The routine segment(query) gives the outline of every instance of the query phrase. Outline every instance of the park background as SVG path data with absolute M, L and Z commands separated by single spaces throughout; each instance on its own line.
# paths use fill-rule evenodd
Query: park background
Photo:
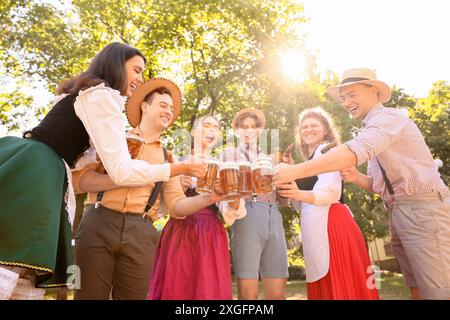
M 392 100 L 385 106 L 403 109 L 419 126 L 434 157 L 442 160 L 443 166 L 439 169 L 446 183 L 450 182 L 450 52 L 447 39 L 450 24 L 446 16 L 450 10 L 446 1 L 432 0 L 363 1 L 295 0 L 264 1 L 260 0 L 192 0 L 186 1 L 164 0 L 105 0 L 41 1 L 1 0 L 0 8 L 0 135 L 18 135 L 36 125 L 50 109 L 55 88 L 60 81 L 84 71 L 90 60 L 102 47 L 113 41 L 120 41 L 139 48 L 148 58 L 146 77 L 162 76 L 172 79 L 180 85 L 183 93 L 183 111 L 180 117 L 165 135 L 167 147 L 189 145 L 170 135 L 177 128 L 190 129 L 196 118 L 205 114 L 220 115 L 225 131 L 238 110 L 247 107 L 258 107 L 266 113 L 267 127 L 279 129 L 281 152 L 293 141 L 298 115 L 302 110 L 319 105 L 332 114 L 344 142 L 352 138 L 360 123 L 350 119 L 341 106 L 325 95 L 325 87 L 339 83 L 340 73 L 347 68 L 364 66 L 377 69 L 378 77 L 393 87 Z M 378 196 L 369 194 L 355 186 L 347 184 L 345 188 L 345 201 L 350 207 L 366 239 L 373 262 L 384 270 L 385 290 L 381 298 L 406 298 L 407 294 L 395 260 L 390 252 L 386 209 Z M 283 212 L 292 281 L 304 278 L 299 225 L 300 215 L 291 208 L 284 208 Z M 300 282 L 291 286 L 293 297 L 304 298 L 304 283 Z M 77 199 L 82 210 L 83 195 Z

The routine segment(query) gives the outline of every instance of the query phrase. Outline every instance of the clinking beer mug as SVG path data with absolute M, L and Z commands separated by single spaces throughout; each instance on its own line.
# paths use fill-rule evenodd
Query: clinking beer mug
M 272 181 L 275 173 L 274 170 L 272 158 L 270 156 L 262 155 L 252 164 L 252 179 L 253 189 L 256 194 L 265 194 L 273 192 L 273 185 Z
M 224 196 L 223 201 L 232 201 L 238 197 L 239 197 L 239 168 L 238 164 L 234 162 L 229 161 L 227 162 L 221 162 L 219 169 L 219 174 L 222 186 L 224 192 Z
M 213 160 L 209 160 L 207 163 L 207 171 L 204 177 L 198 179 L 196 189 L 197 193 L 202 194 L 208 194 L 213 192 L 216 179 L 218 175 L 219 168 L 219 164 L 217 161 Z
M 253 191 L 251 169 L 251 163 L 247 161 L 242 161 L 238 163 L 239 170 L 238 189 L 240 197 L 247 197 L 252 195 Z

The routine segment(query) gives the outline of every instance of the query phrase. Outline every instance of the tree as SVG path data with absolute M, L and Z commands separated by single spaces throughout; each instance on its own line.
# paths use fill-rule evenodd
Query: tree
M 339 77 L 330 71 L 321 82 L 315 62 L 315 56 L 304 48 L 302 25 L 306 20 L 301 2 L 294 0 L 264 1 L 260 0 L 192 0 L 181 2 L 173 0 L 73 0 L 70 7 L 58 8 L 40 1 L 16 1 L 0 2 L 0 70 L 3 84 L 10 77 L 25 85 L 30 78 L 42 80 L 52 93 L 61 80 L 73 76 L 86 69 L 90 60 L 102 47 L 113 41 L 120 41 L 139 48 L 148 58 L 146 77 L 164 76 L 175 80 L 181 87 L 183 94 L 183 113 L 164 137 L 169 147 L 180 147 L 185 152 L 190 148 L 185 136 L 173 136 L 174 130 L 178 128 L 190 129 L 196 118 L 207 113 L 220 115 L 224 124 L 223 134 L 237 111 L 246 107 L 258 107 L 266 113 L 267 127 L 279 131 L 267 146 L 274 147 L 278 144 L 281 151 L 293 142 L 298 115 L 302 110 L 320 105 L 332 114 L 344 141 L 351 139 L 359 125 L 350 119 L 340 106 L 325 95 L 325 87 L 339 82 Z M 429 97 L 416 104 L 415 99 L 403 93 L 402 89 L 395 88 L 389 107 L 406 107 L 421 129 L 434 154 L 445 162 L 444 175 L 449 176 L 448 140 L 435 139 L 445 133 L 448 138 L 448 84 L 435 84 Z M 346 186 L 346 199 L 367 239 L 383 236 L 387 230 L 384 226 L 385 212 L 380 199 L 352 186 Z M 24 125 L 16 121 L 35 103 L 19 89 L 0 94 L 0 115 L 2 122 L 12 129 Z M 300 83 L 288 79 L 281 73 L 280 54 L 291 47 L 303 51 L 308 60 L 307 80 Z M 297 215 L 289 208 L 284 213 L 287 234 L 290 239 L 298 233 L 294 228 Z M 48 108 L 34 108 L 36 114 L 41 117 Z
M 418 126 L 425 138 L 426 143 L 429 146 L 434 158 L 442 159 L 444 165 L 440 170 L 443 178 L 448 186 L 450 182 L 450 84 L 444 81 L 436 81 L 433 85 L 429 93 L 428 97 L 419 100 L 417 104 L 409 107 L 409 112 L 411 117 Z

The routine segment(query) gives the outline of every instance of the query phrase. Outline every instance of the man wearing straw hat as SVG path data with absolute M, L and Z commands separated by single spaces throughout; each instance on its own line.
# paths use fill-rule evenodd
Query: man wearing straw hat
M 75 262 L 81 269 L 81 287 L 76 292 L 75 299 L 108 300 L 112 291 L 112 299 L 130 299 L 137 300 L 146 299 L 148 286 L 152 271 L 154 257 L 159 236 L 152 222 L 158 219 L 158 208 L 163 201 L 170 215 L 179 220 L 220 200 L 222 196 L 215 193 L 186 198 L 182 189 L 179 176 L 174 175 L 186 174 L 199 177 L 205 175 L 201 164 L 192 164 L 172 163 L 171 157 L 161 145 L 160 134 L 173 123 L 181 111 L 181 94 L 179 88 L 169 80 L 161 78 L 154 78 L 139 86 L 127 102 L 126 109 L 127 117 L 133 129 L 132 134 L 143 140 L 135 155 L 138 159 L 154 163 L 171 162 L 171 178 L 164 185 L 160 182 L 142 187 L 131 188 L 116 186 L 108 176 L 95 171 L 96 165 L 89 165 L 74 174 L 74 188 L 79 191 L 88 192 L 87 207 L 79 228 L 75 248 Z
M 377 193 L 383 199 L 390 214 L 391 245 L 394 253 L 397 258 L 413 298 L 418 299 L 450 299 L 450 193 L 434 164 L 432 155 L 420 131 L 412 120 L 400 110 L 382 106 L 391 98 L 391 89 L 383 82 L 377 80 L 375 72 L 369 69 L 361 68 L 345 71 L 340 84 L 327 89 L 328 95 L 340 102 L 353 119 L 362 119 L 362 127 L 353 139 L 333 149 L 319 159 L 309 161 L 293 166 L 281 165 L 277 168 L 276 185 L 282 189 L 283 183 L 296 179 L 333 171 L 341 170 L 345 180 L 356 183 L 367 191 Z M 368 171 L 366 176 L 351 166 L 358 166 L 368 161 Z

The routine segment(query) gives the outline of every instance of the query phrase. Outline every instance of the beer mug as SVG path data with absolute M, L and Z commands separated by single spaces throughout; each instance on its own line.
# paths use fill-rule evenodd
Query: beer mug
M 219 173 L 222 185 L 224 192 L 224 196 L 223 200 L 228 201 L 232 201 L 239 196 L 239 167 L 237 163 L 233 162 L 222 162 L 219 169 Z
M 128 145 L 128 151 L 130 154 L 132 159 L 137 159 L 138 156 L 142 145 L 144 144 L 144 140 L 138 136 L 136 135 L 128 134 L 126 137 L 127 147 Z M 100 162 L 95 171 L 99 173 L 105 174 L 106 172 L 105 167 L 104 169 L 103 163 Z M 100 161 L 98 154 L 97 155 L 97 160 Z
M 143 139 L 138 136 L 134 135 L 128 135 L 126 138 L 129 152 L 131 156 L 132 159 L 136 159 L 137 158 L 142 145 L 143 145 L 144 141 Z
M 241 198 L 242 197 L 247 197 L 252 195 L 253 191 L 251 169 L 251 163 L 247 161 L 242 161 L 238 163 L 239 169 L 238 190 Z
M 219 168 L 219 164 L 217 161 L 213 160 L 209 160 L 207 163 L 207 171 L 204 177 L 197 179 L 197 183 L 196 189 L 197 193 L 202 194 L 208 194 L 213 192 L 215 183 L 218 173 Z
M 265 156 L 259 156 L 257 160 L 252 164 L 252 181 L 253 189 L 256 194 L 265 194 L 273 192 L 272 180 L 274 176 L 274 171 L 272 159 L 270 156 L 263 155 Z

